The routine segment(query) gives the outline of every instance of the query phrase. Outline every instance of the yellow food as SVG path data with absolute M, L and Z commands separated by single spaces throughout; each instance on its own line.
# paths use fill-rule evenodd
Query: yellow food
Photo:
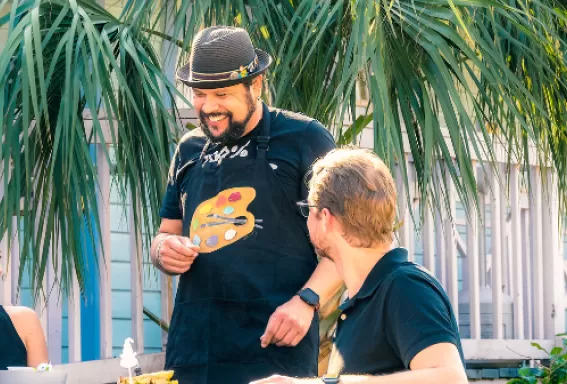
M 168 371 L 163 371 L 146 374 L 136 376 L 132 378 L 133 384 L 178 384 L 177 380 L 171 380 L 174 374 L 173 369 Z M 118 384 L 130 384 L 128 377 L 121 377 L 117 383 Z

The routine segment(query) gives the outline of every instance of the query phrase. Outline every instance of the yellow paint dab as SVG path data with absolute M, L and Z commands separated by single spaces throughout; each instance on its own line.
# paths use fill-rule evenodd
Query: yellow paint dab
M 200 208 L 199 213 L 201 214 L 205 214 L 209 213 L 212 208 L 212 205 L 210 204 L 206 204 Z

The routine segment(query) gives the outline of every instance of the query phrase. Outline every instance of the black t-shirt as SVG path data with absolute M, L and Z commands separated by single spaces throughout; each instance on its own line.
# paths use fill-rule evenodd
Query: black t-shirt
M 304 115 L 287 111 L 270 108 L 271 130 L 267 160 L 279 179 L 290 201 L 299 201 L 307 198 L 306 176 L 313 162 L 335 148 L 333 137 L 319 122 Z M 199 158 L 207 140 L 200 129 L 195 129 L 184 136 L 178 145 L 171 163 L 166 192 L 160 213 L 161 218 L 174 219 L 183 219 L 182 202 L 184 194 L 190 194 L 192 187 L 183 182 L 190 164 Z M 225 145 L 209 145 L 204 158 L 205 162 L 219 162 L 223 159 L 238 156 L 256 158 L 256 146 L 251 142 L 252 138 L 259 135 L 260 122 L 251 132 L 232 143 Z
M 464 359 L 456 320 L 449 299 L 440 284 L 429 272 L 419 265 L 407 262 L 407 249 L 396 248 L 386 254 L 375 266 L 356 295 L 341 305 L 342 313 L 338 321 L 336 336 L 334 342 L 335 349 L 329 365 L 329 373 L 379 375 L 397 372 L 409 369 L 410 363 L 417 354 L 428 347 L 440 343 L 452 343 L 457 347 L 464 365 Z

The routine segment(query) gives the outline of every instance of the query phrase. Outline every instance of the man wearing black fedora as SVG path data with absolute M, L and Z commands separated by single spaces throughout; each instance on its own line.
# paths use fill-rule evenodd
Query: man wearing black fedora
M 263 75 L 272 63 L 270 55 L 254 47 L 247 32 L 240 28 L 218 26 L 204 29 L 193 40 L 189 63 L 178 70 L 178 80 L 193 88 L 193 105 L 202 125 L 183 137 L 175 152 L 170 169 L 166 193 L 160 213 L 162 220 L 159 231 L 152 243 L 151 255 L 154 265 L 166 274 L 180 276 L 166 350 L 166 369 L 173 369 L 180 384 L 245 383 L 274 374 L 305 377 L 316 376 L 319 338 L 317 310 L 337 292 L 342 283 L 333 263 L 324 259 L 319 263 L 309 240 L 306 221 L 295 203 L 307 197 L 306 177 L 313 162 L 335 147 L 333 138 L 319 122 L 300 114 L 270 108 L 261 101 Z

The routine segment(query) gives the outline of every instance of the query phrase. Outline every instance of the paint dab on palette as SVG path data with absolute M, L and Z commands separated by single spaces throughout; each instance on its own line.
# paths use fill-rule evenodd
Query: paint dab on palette
M 211 204 L 204 204 L 206 205 L 202 206 L 199 212 L 201 214 L 205 214 L 209 213 L 212 207 Z
M 197 235 L 195 235 L 193 239 L 193 244 L 197 246 L 199 246 L 201 242 L 201 240 L 199 236 Z
M 207 239 L 206 244 L 209 247 L 215 247 L 218 243 L 218 237 L 217 235 L 213 235 Z
M 223 212 L 226 215 L 230 215 L 235 211 L 233 207 L 229 206 L 225 208 Z
M 219 196 L 216 203 L 216 207 L 220 207 L 226 204 L 227 200 L 227 199 L 224 195 L 220 195 L 222 196 Z
M 195 230 L 198 228 L 199 223 L 198 219 L 195 218 L 192 223 L 192 227 L 194 231 Z
M 242 199 L 242 196 L 240 192 L 234 192 L 229 196 L 228 201 L 230 202 L 234 202 L 238 201 Z
M 237 232 L 235 230 L 231 229 L 226 231 L 224 236 L 225 240 L 229 241 L 233 239 L 236 236 Z

